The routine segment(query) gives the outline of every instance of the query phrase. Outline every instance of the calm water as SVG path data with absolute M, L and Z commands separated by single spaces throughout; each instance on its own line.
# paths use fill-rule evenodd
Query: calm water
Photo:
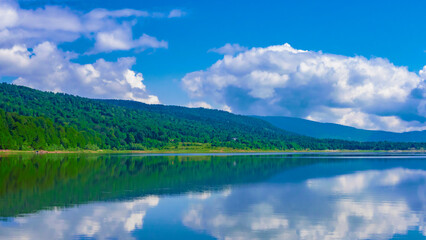
M 179 156 L 165 155 L 153 156 L 131 155 L 70 155 L 16 156 L 0 157 L 0 239 L 425 239 L 426 232 L 426 155 L 416 154 L 344 154 L 249 155 Z

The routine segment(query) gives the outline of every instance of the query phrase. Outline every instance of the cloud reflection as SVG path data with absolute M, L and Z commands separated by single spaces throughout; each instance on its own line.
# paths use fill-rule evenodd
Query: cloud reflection
M 396 234 L 405 234 L 410 230 L 419 230 L 426 237 L 424 209 L 426 209 L 425 193 L 426 171 L 399 168 L 379 171 L 366 171 L 329 178 L 311 179 L 301 183 L 269 184 L 233 189 L 231 194 L 194 203 L 183 217 L 183 223 L 190 228 L 202 231 L 206 231 L 218 239 L 389 239 Z
M 426 179 L 426 171 L 400 168 L 390 169 L 391 170 L 381 171 L 373 170 L 344 175 L 335 178 L 313 179 L 307 181 L 308 188 L 317 189 L 321 191 L 331 191 L 339 193 L 345 193 L 349 194 L 363 191 L 368 188 L 392 186 L 396 186 L 402 182 L 422 180 L 420 179 Z
M 162 207 L 171 211 L 163 221 L 171 220 L 174 224 L 177 216 L 185 226 L 200 233 L 206 233 L 219 239 L 390 239 L 396 234 L 404 235 L 410 230 L 417 230 L 426 237 L 425 213 L 426 207 L 426 171 L 403 168 L 394 168 L 385 170 L 371 170 L 325 178 L 317 178 L 299 182 L 270 182 L 229 187 L 219 192 L 209 191 L 191 192 L 184 195 L 168 197 L 162 201 Z M 129 201 L 92 203 L 65 209 L 53 209 L 15 218 L 5 222 L 0 222 L 0 239 L 69 239 L 78 237 L 101 239 L 133 239 L 133 231 L 143 228 L 147 211 L 159 204 L 160 199 L 157 195 Z M 153 218 L 165 217 L 161 214 Z
M 77 237 L 92 237 L 98 239 L 132 239 L 131 232 L 136 229 L 141 229 L 143 226 L 143 220 L 148 209 L 157 206 L 160 198 L 155 195 L 130 201 L 118 202 L 94 203 L 61 210 L 55 209 L 25 216 L 14 218 L 12 222 L 0 222 L 0 239 L 74 239 Z

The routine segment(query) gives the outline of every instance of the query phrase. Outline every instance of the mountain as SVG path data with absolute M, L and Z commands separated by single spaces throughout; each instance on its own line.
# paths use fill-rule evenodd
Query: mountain
M 354 141 L 368 141 L 375 142 L 379 141 L 402 142 L 426 142 L 426 131 L 417 131 L 400 133 L 381 131 L 366 130 L 330 123 L 322 123 L 298 118 L 274 116 L 254 116 L 258 118 L 266 121 L 281 129 L 307 136 L 323 139 L 331 138 L 332 139 L 338 139 Z
M 154 150 L 164 149 L 169 150 L 190 149 L 191 151 L 199 149 L 247 149 L 280 150 L 293 149 L 297 150 L 312 149 L 318 150 L 331 149 L 347 149 L 382 150 L 399 149 L 426 148 L 426 143 L 400 143 L 380 142 L 376 143 L 360 142 L 326 139 L 321 140 L 285 131 L 261 119 L 233 114 L 223 111 L 198 108 L 197 109 L 174 106 L 150 105 L 134 101 L 114 100 L 96 100 L 60 93 L 44 92 L 25 87 L 2 83 L 0 87 L 0 149 L 33 150 L 31 149 L 60 150 L 64 149 L 73 150 L 81 149 Z

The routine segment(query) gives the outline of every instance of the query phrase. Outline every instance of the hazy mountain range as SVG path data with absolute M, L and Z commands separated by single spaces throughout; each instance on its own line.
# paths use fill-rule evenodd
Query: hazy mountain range
M 403 142 L 426 142 L 426 131 L 416 131 L 400 133 L 359 129 L 352 127 L 330 123 L 322 123 L 298 118 L 275 116 L 254 116 L 260 119 L 264 120 L 281 129 L 307 136 L 323 139 L 329 138 L 334 139 L 338 139 L 354 141 L 380 141 Z

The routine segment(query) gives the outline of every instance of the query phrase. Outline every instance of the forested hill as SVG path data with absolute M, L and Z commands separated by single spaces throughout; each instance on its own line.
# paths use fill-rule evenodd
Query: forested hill
M 289 131 L 303 135 L 318 138 L 327 138 L 357 141 L 380 141 L 403 142 L 426 142 L 426 131 L 416 131 L 400 133 L 381 131 L 366 130 L 330 123 L 322 123 L 298 118 L 275 116 L 254 116 L 260 119 L 264 120 L 283 130 Z
M 307 149 L 397 149 L 426 148 L 426 143 L 391 143 L 387 142 L 371 143 L 354 142 L 338 140 L 320 140 L 291 133 L 278 128 L 265 121 L 255 118 L 237 115 L 222 111 L 203 109 L 193 109 L 173 106 L 151 105 L 130 101 L 108 100 L 95 100 L 59 93 L 44 92 L 25 87 L 1 83 L 0 88 L 0 149 L 18 149 L 22 150 L 37 149 L 53 150 L 58 149 L 130 149 L 138 150 L 153 149 L 177 149 L 190 145 L 201 148 L 209 148 L 224 147 L 242 149 L 262 149 L 266 150 Z

